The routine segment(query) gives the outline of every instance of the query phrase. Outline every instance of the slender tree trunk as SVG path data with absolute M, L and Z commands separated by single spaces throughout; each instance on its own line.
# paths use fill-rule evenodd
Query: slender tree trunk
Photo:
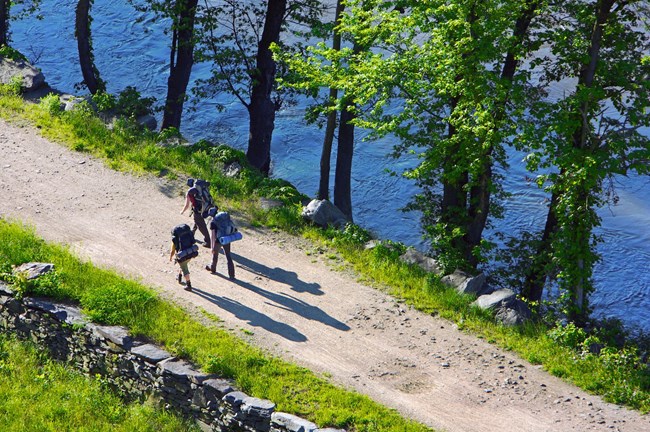
M 552 195 L 545 228 L 539 248 L 536 255 L 539 259 L 531 266 L 526 278 L 522 295 L 532 300 L 540 300 L 546 278 L 546 271 L 552 259 L 552 236 L 559 230 L 559 221 L 557 213 L 561 191 L 556 191 Z M 596 11 L 596 20 L 591 35 L 588 53 L 588 62 L 584 64 L 579 73 L 577 89 L 593 87 L 599 59 L 604 27 L 610 17 L 613 7 L 617 0 L 601 0 Z M 572 136 L 572 145 L 574 149 L 582 151 L 589 151 L 589 137 L 591 128 L 589 111 L 590 100 L 584 100 L 576 114 L 579 119 L 579 124 Z M 580 322 L 584 319 L 587 312 L 584 288 L 589 281 L 582 279 L 577 281 L 571 293 L 573 307 L 569 319 Z M 582 243 L 580 250 L 588 250 L 591 231 L 587 230 L 576 234 L 576 240 Z M 585 189 L 579 192 L 577 200 L 586 206 L 589 190 Z M 577 266 L 584 268 L 584 257 L 576 257 Z M 560 176 L 564 175 L 565 171 L 561 171 Z M 588 186 L 578 185 L 579 188 Z M 585 209 L 586 213 L 590 209 Z
M 333 110 L 328 115 L 324 140 L 320 163 L 320 178 L 318 194 L 317 198 L 321 200 L 325 199 L 329 199 L 329 184 L 331 160 L 331 154 L 337 118 L 337 111 Z M 333 50 L 339 51 L 341 46 L 341 33 L 335 28 L 333 32 L 333 37 L 332 46 Z M 338 0 L 335 15 L 335 25 L 338 25 L 340 16 L 344 9 L 344 6 L 341 0 Z M 333 103 L 338 98 L 338 92 L 336 88 L 332 87 L 329 92 L 329 103 Z
M 183 107 L 186 97 L 186 92 L 190 77 L 193 64 L 194 37 L 194 28 L 196 9 L 198 0 L 177 0 L 175 8 L 176 17 L 174 19 L 173 28 L 172 45 L 170 59 L 170 74 L 168 80 L 167 95 L 161 129 L 173 128 L 180 129 Z
M 0 0 L 0 46 L 9 46 L 9 14 L 10 10 L 11 0 Z
M 492 154 L 494 150 L 494 145 L 490 145 L 482 158 L 483 168 L 475 186 L 470 189 L 469 208 L 468 212 L 469 220 L 465 238 L 469 254 L 466 259 L 474 269 L 478 264 L 478 259 L 471 251 L 480 245 L 490 210 L 493 181 L 493 168 Z M 515 23 L 513 34 L 515 45 L 507 52 L 500 77 L 509 87 L 503 99 L 496 104 L 494 119 L 495 131 L 499 131 L 506 116 L 506 108 L 509 98 L 511 85 L 519 64 L 515 50 L 522 44 L 525 39 L 532 20 L 535 15 L 538 5 L 538 1 L 530 1 L 525 9 Z
M 278 108 L 271 98 L 271 94 L 274 86 L 276 70 L 276 65 L 270 50 L 271 43 L 278 42 L 287 5 L 287 0 L 269 0 L 262 36 L 258 46 L 258 50 L 256 62 L 256 70 L 252 72 L 253 85 L 250 104 L 248 108 L 250 118 L 249 135 L 247 158 L 250 163 L 264 174 L 268 175 L 270 168 L 270 156 L 271 142 L 274 125 L 275 113 Z
M 78 0 L 75 17 L 76 33 L 80 65 L 84 81 L 91 94 L 95 94 L 99 91 L 105 91 L 105 84 L 99 76 L 99 73 L 94 63 L 91 41 L 90 26 L 90 11 L 93 0 Z
M 345 103 L 345 108 L 341 111 L 337 152 L 337 158 L 335 179 L 334 192 L 334 205 L 353 222 L 351 195 L 351 179 L 352 165 L 354 146 L 354 126 L 351 122 L 355 117 L 350 103 Z

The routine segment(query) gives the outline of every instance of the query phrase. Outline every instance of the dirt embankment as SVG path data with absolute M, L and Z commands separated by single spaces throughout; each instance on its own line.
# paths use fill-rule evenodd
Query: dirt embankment
M 216 277 L 201 269 L 210 259 L 204 251 L 190 265 L 195 291 L 186 293 L 175 281 L 175 267 L 168 261 L 170 228 L 181 222 L 189 222 L 189 218 L 178 214 L 183 205 L 182 182 L 171 184 L 160 179 L 132 176 L 108 170 L 101 162 L 80 153 L 73 153 L 40 137 L 35 129 L 0 122 L 0 216 L 33 223 L 39 235 L 50 241 L 70 244 L 79 255 L 157 288 L 165 296 L 192 307 L 202 308 L 223 318 L 226 326 L 262 348 L 327 376 L 342 386 L 357 390 L 413 419 L 440 430 L 482 432 L 557 431 L 650 431 L 650 418 L 607 403 L 553 377 L 538 368 L 482 340 L 460 332 L 449 322 L 414 311 L 384 294 L 359 283 L 350 275 L 335 271 L 309 253 L 308 243 L 276 233 L 242 227 L 245 239 L 233 245 L 237 279 L 234 283 L 225 277 L 225 260 L 220 260 Z

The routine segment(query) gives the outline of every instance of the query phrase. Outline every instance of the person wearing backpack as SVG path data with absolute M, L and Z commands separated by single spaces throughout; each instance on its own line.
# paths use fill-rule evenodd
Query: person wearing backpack
M 185 205 L 180 213 L 183 214 L 191 206 L 191 211 L 195 225 L 200 231 L 204 238 L 202 245 L 205 247 L 210 247 L 210 235 L 206 223 L 204 219 L 207 215 L 207 209 L 204 209 L 204 206 L 210 203 L 205 203 L 206 200 L 199 189 L 195 184 L 195 179 L 190 178 L 186 181 L 189 188 L 186 195 Z
M 226 257 L 229 279 L 235 279 L 235 268 L 231 253 L 231 247 L 230 242 L 223 244 L 219 241 L 222 237 L 230 235 L 237 231 L 227 212 L 219 212 L 216 206 L 209 210 L 209 214 L 212 218 L 210 222 L 212 261 L 210 265 L 206 265 L 205 269 L 215 275 L 219 253 L 222 248 Z
M 170 256 L 170 263 L 174 257 L 176 262 L 179 264 L 180 268 L 177 279 L 179 284 L 182 283 L 183 276 L 185 279 L 185 291 L 191 291 L 192 289 L 188 264 L 190 260 L 198 256 L 198 247 L 194 244 L 196 243 L 193 232 L 187 224 L 179 224 L 173 228 L 171 232 L 172 236 L 172 242 Z

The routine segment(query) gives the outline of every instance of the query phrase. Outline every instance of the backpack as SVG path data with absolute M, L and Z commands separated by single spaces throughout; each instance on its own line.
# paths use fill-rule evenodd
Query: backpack
M 210 184 L 207 180 L 196 179 L 193 186 L 197 191 L 196 197 L 197 203 L 200 207 L 197 209 L 201 214 L 203 218 L 207 217 L 207 213 L 210 208 L 214 206 L 214 201 L 209 189 Z
M 172 236 L 172 241 L 176 251 L 176 260 L 179 262 L 183 262 L 195 257 L 198 256 L 198 247 L 195 243 L 194 235 L 188 224 L 179 224 L 173 228 L 171 232 Z
M 234 225 L 230 217 L 229 213 L 225 212 L 218 212 L 214 217 L 210 225 L 212 229 L 215 229 L 217 237 L 218 238 L 230 235 L 238 231 Z

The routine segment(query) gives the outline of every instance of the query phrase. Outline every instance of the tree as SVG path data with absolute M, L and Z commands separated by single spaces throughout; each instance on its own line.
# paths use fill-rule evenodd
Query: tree
M 317 198 L 321 200 L 325 199 L 329 199 L 329 187 L 331 154 L 337 122 L 337 110 L 331 109 L 327 115 L 327 121 L 320 163 L 320 177 Z M 344 5 L 342 0 L 337 0 L 334 22 L 334 27 L 332 31 L 332 50 L 341 50 L 341 35 L 337 28 L 341 14 L 344 10 Z M 334 87 L 330 87 L 327 104 L 334 105 L 338 96 L 338 89 Z
M 10 34 L 10 21 L 13 20 L 19 19 L 25 15 L 33 13 L 37 11 L 40 5 L 40 0 L 0 0 L 0 47 L 5 46 L 9 46 L 11 41 Z M 17 14 L 12 16 L 10 9 L 20 7 L 20 12 Z
M 92 48 L 91 35 L 90 29 L 92 20 L 90 13 L 93 0 L 78 0 L 75 16 L 75 36 L 77 40 L 78 50 L 80 65 L 84 82 L 91 94 L 95 94 L 99 91 L 106 91 L 105 83 L 100 77 L 99 72 L 94 63 L 94 57 Z
M 355 120 L 355 124 L 372 129 L 375 137 L 393 133 L 402 140 L 395 150 L 396 158 L 407 152 L 418 152 L 422 163 L 405 174 L 415 181 L 422 191 L 408 208 L 422 211 L 424 229 L 440 259 L 449 267 L 459 266 L 476 269 L 483 245 L 483 232 L 489 216 L 495 209 L 492 199 L 502 193 L 498 178 L 492 172 L 493 164 L 505 165 L 504 148 L 507 137 L 512 135 L 528 96 L 525 72 L 519 73 L 519 58 L 525 57 L 530 45 L 528 37 L 530 23 L 537 12 L 537 2 L 461 1 L 407 1 L 355 0 L 346 2 L 347 11 L 342 18 L 341 31 L 349 38 L 375 49 L 357 54 L 350 49 L 339 52 L 321 46 L 313 47 L 308 60 L 295 59 L 293 67 L 316 84 L 339 86 L 355 104 L 368 107 Z
M 208 79 L 200 81 L 197 91 L 199 95 L 214 95 L 221 92 L 226 92 L 234 96 L 246 107 L 249 114 L 249 132 L 247 158 L 251 164 L 265 174 L 269 173 L 271 160 L 270 153 L 275 114 L 286 101 L 287 94 L 278 90 L 276 83 L 278 71 L 270 47 L 277 44 L 289 49 L 281 39 L 281 34 L 291 27 L 298 27 L 314 23 L 321 13 L 320 4 L 317 0 L 277 0 L 246 2 L 240 2 L 233 0 L 225 0 L 222 5 L 206 7 L 202 20 L 201 49 L 201 60 L 212 62 L 214 66 L 212 76 Z
M 186 99 L 186 93 L 193 65 L 194 37 L 194 29 L 198 0 L 177 0 L 170 11 L 172 18 L 172 40 L 170 56 L 170 70 L 167 93 L 161 129 L 173 128 L 180 129 L 183 106 Z
M 550 83 L 569 78 L 578 80 L 575 90 L 559 100 L 542 103 L 534 110 L 536 127 L 525 140 L 542 143 L 528 159 L 532 169 L 553 168 L 552 172 L 540 176 L 538 182 L 552 194 L 545 227 L 537 253 L 526 279 L 523 295 L 532 300 L 540 300 L 548 274 L 555 277 L 567 301 L 565 305 L 568 318 L 582 324 L 589 314 L 588 294 L 593 290 L 592 277 L 593 267 L 599 258 L 594 248 L 600 240 L 593 230 L 601 223 L 596 210 L 607 202 L 612 177 L 630 172 L 649 174 L 650 139 L 638 132 L 640 128 L 650 125 L 646 110 L 650 99 L 650 84 L 647 79 L 650 69 L 647 52 L 650 40 L 641 23 L 650 16 L 647 2 L 631 0 L 612 0 L 580 1 L 575 0 L 556 4 L 552 16 L 558 21 L 547 27 L 546 36 L 552 48 L 553 57 L 543 62 L 545 83 Z

